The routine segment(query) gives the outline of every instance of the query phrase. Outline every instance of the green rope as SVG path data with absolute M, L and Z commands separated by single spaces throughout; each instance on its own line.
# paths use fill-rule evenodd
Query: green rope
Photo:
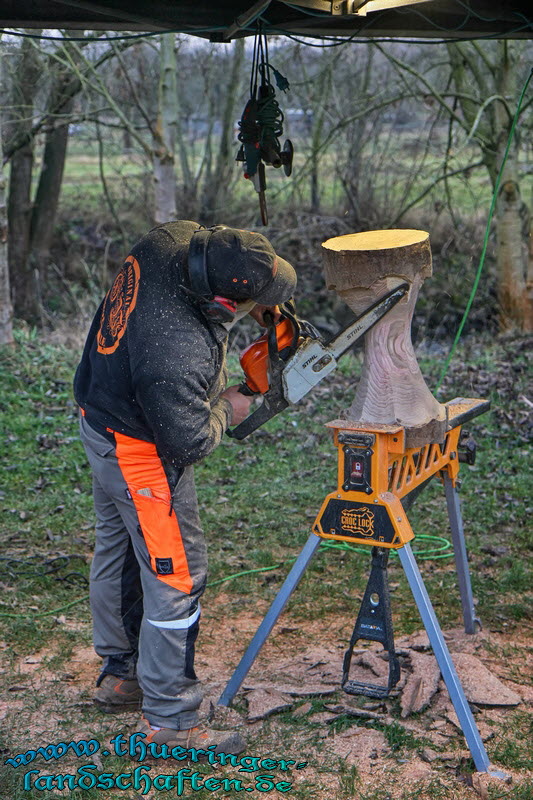
M 432 548 L 427 548 L 423 550 L 418 550 L 415 546 L 413 549 L 418 560 L 429 560 L 452 557 L 454 555 L 451 542 L 444 537 L 426 534 L 420 534 L 415 537 L 414 543 L 419 539 L 432 540 L 440 543 L 440 546 Z M 332 549 L 337 549 L 346 550 L 361 554 L 368 554 L 368 547 L 357 547 L 344 542 L 326 541 L 325 546 Z M 392 554 L 397 555 L 396 549 L 392 547 Z M 440 553 L 440 555 L 432 555 L 435 553 Z
M 522 103 L 529 84 L 533 75 L 533 67 L 529 75 L 524 84 L 512 122 L 502 163 L 495 184 L 486 227 L 484 241 L 480 260 L 469 299 L 454 340 L 436 386 L 436 392 L 439 389 L 446 374 L 454 354 L 476 294 L 485 260 L 492 219 L 495 209 L 504 168 L 506 163 L 515 131 L 521 109 Z
M 278 564 L 266 567 L 252 569 L 233 574 L 229 576 L 207 583 L 205 587 L 211 587 L 238 577 L 254 573 L 274 570 L 286 563 L 295 559 L 292 558 L 288 560 L 281 562 Z
M 451 542 L 444 537 L 433 535 L 420 534 L 415 539 L 433 540 L 439 542 L 440 546 L 427 549 L 414 551 L 419 560 L 429 560 L 453 557 L 453 552 Z M 206 587 L 211 587 L 221 583 L 229 581 L 235 578 L 259 572 L 275 570 L 284 565 L 296 561 L 297 555 L 271 566 L 245 570 L 208 583 Z M 346 542 L 336 541 L 324 541 L 322 545 L 322 550 L 327 549 L 334 549 L 355 552 L 361 554 L 367 555 L 369 551 L 369 547 L 356 547 Z M 392 552 L 396 554 L 393 548 Z
M 26 614 L 0 613 L 0 617 L 4 617 L 20 619 L 33 619 L 56 614 L 73 606 L 86 601 L 89 597 L 89 593 L 75 600 L 70 602 L 59 608 L 50 611 L 31 614 L 32 615 Z
M 283 133 L 283 125 L 284 117 L 275 96 L 275 90 L 270 84 L 266 88 L 266 94 L 257 101 L 257 112 L 256 119 L 257 123 L 260 127 L 260 146 L 268 145 L 279 151 L 280 147 L 278 139 Z
M 451 544 L 446 538 L 434 535 L 419 534 L 416 538 L 441 542 L 439 547 L 415 551 L 416 556 L 420 560 L 446 558 L 453 556 L 451 549 Z M 73 606 L 84 602 L 90 598 L 87 594 L 54 610 L 32 614 L 26 614 L 0 613 L 0 617 L 4 617 L 16 619 L 34 619 L 57 614 Z M 293 556 L 274 565 L 242 571 L 208 583 L 206 587 L 212 587 L 239 577 L 260 572 L 272 571 L 286 564 L 296 561 L 297 556 Z M 369 547 L 356 547 L 345 542 L 324 541 L 321 549 L 333 549 L 349 551 L 367 555 L 369 551 Z

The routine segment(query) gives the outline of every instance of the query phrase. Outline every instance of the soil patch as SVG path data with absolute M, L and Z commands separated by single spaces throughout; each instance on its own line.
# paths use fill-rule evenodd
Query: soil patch
M 342 658 L 346 643 L 342 634 L 324 641 L 324 629 L 341 631 L 345 619 L 329 617 L 320 625 L 286 621 L 275 628 L 245 680 L 230 709 L 216 706 L 219 697 L 262 618 L 261 612 L 224 615 L 224 595 L 218 595 L 215 614 L 206 613 L 198 645 L 197 670 L 206 687 L 202 711 L 214 727 L 239 728 L 248 740 L 248 754 L 264 758 L 291 759 L 307 766 L 276 774 L 276 780 L 292 781 L 291 797 L 315 796 L 333 798 L 367 797 L 366 792 L 401 800 L 410 786 L 418 798 L 471 798 L 473 792 L 488 798 L 488 776 L 473 779 L 468 767 L 469 753 L 444 683 L 439 677 L 424 631 L 397 639 L 402 661 L 402 681 L 389 698 L 382 700 L 346 695 L 340 688 Z M 90 701 L 100 661 L 89 646 L 78 647 L 59 669 L 51 667 L 59 655 L 52 642 L 49 647 L 8 665 L 5 657 L 0 704 L 0 716 L 10 737 L 6 758 L 49 743 L 95 739 L 104 745 L 120 731 L 127 735 L 138 729 L 139 715 L 131 712 L 115 716 L 101 715 Z M 477 669 L 475 720 L 489 752 L 505 753 L 505 743 L 519 740 L 533 703 L 533 690 L 526 682 L 533 659 L 527 638 L 490 632 L 467 636 L 460 630 L 446 631 L 447 641 L 461 671 Z M 385 679 L 389 667 L 380 654 L 380 646 L 369 646 L 354 654 L 353 666 L 359 677 L 375 682 Z M 523 665 L 524 684 L 509 679 L 509 650 Z M 516 786 L 533 778 L 530 772 L 501 764 Z M 35 761 L 36 768 L 48 773 L 61 771 L 40 759 Z M 492 690 L 496 684 L 513 706 L 504 705 Z M 67 754 L 61 761 L 61 768 L 82 763 Z M 244 777 L 229 766 L 222 768 L 227 778 Z M 133 800 L 120 791 L 106 792 L 106 796 Z M 99 754 L 90 760 L 106 768 L 106 758 Z M 485 680 L 489 696 L 479 697 Z M 155 771 L 169 772 L 168 763 Z M 160 791 L 145 796 L 161 798 Z

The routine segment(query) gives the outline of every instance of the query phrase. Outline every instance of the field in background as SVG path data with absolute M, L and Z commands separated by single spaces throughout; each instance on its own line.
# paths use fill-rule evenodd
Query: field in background
M 391 127 L 390 131 L 378 133 L 363 160 L 353 165 L 353 174 L 340 173 L 339 154 L 330 149 L 320 153 L 318 160 L 318 182 L 322 209 L 325 214 L 351 212 L 346 194 L 342 187 L 343 181 L 362 184 L 362 216 L 378 207 L 396 213 L 420 194 L 422 189 L 433 186 L 424 204 L 426 208 L 436 205 L 435 212 L 444 211 L 447 200 L 441 178 L 443 174 L 442 152 L 445 148 L 445 133 L 432 134 L 429 146 L 426 140 L 427 130 L 403 131 Z M 136 194 L 140 204 L 144 201 L 146 188 L 152 178 L 152 165 L 148 156 L 139 149 L 125 149 L 118 135 L 108 133 L 102 149 L 103 165 L 102 170 L 98 143 L 89 129 L 86 133 L 75 133 L 70 136 L 62 190 L 62 207 L 67 208 L 85 198 L 88 209 L 101 213 L 106 203 L 101 183 L 102 171 L 112 200 L 120 211 Z M 309 207 L 311 187 L 309 145 L 295 137 L 294 142 L 295 152 L 292 177 L 286 178 L 282 169 L 266 168 L 267 198 L 271 198 L 274 217 L 296 205 L 302 208 Z M 490 184 L 484 167 L 477 167 L 464 173 L 452 176 L 447 183 L 451 201 L 459 217 L 476 215 L 481 209 L 488 208 L 491 197 Z M 255 193 L 251 183 L 243 179 L 241 163 L 235 162 L 225 213 L 247 213 L 260 224 Z M 454 172 L 478 162 L 477 151 L 467 144 L 453 153 L 448 171 Z M 193 173 L 201 171 L 205 144 L 203 140 L 189 140 L 188 145 Z M 527 197 L 533 178 L 529 165 L 523 164 L 523 194 Z M 239 144 L 236 137 L 229 155 L 232 162 L 237 152 Z M 182 180 L 177 159 L 178 183 Z M 365 199 L 373 208 L 364 209 Z

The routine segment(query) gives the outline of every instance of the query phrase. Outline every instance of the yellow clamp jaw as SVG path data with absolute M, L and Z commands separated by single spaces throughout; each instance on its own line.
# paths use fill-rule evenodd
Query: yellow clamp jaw
M 455 486 L 459 470 L 459 441 L 462 422 L 488 410 L 489 402 L 482 400 L 457 398 L 447 404 L 449 424 L 443 443 L 429 443 L 419 447 L 405 449 L 406 434 L 403 426 L 377 425 L 363 427 L 347 420 L 336 420 L 326 425 L 334 430 L 334 440 L 338 450 L 338 470 L 337 489 L 326 497 L 313 526 L 314 532 L 324 538 L 387 548 L 400 548 L 415 537 L 401 501 L 437 474 L 446 471 Z

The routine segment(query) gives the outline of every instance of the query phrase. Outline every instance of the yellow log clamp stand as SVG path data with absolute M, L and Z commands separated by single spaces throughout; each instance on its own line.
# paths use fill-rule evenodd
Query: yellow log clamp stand
M 446 404 L 448 424 L 443 442 L 408 447 L 414 429 L 383 425 L 360 426 L 347 420 L 336 420 L 327 424 L 333 431 L 338 453 L 337 489 L 326 497 L 307 541 L 218 701 L 223 707 L 230 704 L 323 539 L 333 539 L 370 546 L 372 550 L 372 568 L 351 639 L 343 661 L 342 686 L 345 692 L 383 698 L 387 696 L 399 680 L 400 664 L 394 645 L 386 563 L 391 550 L 396 550 L 426 630 L 433 651 L 477 770 L 502 778 L 508 777 L 491 765 L 410 545 L 414 535 L 406 513 L 417 496 L 436 474 L 442 479 L 446 498 L 466 633 L 475 634 L 480 625 L 474 607 L 457 485 L 460 461 L 474 464 L 475 445 L 472 439 L 465 441 L 460 428 L 464 423 L 488 410 L 491 404 L 486 400 L 457 398 Z M 359 638 L 382 643 L 389 661 L 389 679 L 386 686 L 364 683 L 350 678 L 350 664 L 354 646 Z
M 470 452 L 460 453 L 461 426 L 465 421 L 486 411 L 490 405 L 486 400 L 457 398 L 446 404 L 449 429 L 442 444 L 434 443 L 406 449 L 406 432 L 402 426 L 384 425 L 362 426 L 347 420 L 335 420 L 327 424 L 334 432 L 334 442 L 338 449 L 338 470 L 337 489 L 326 497 L 313 526 L 314 532 L 323 538 L 385 548 L 400 548 L 413 539 L 414 534 L 401 501 L 409 495 L 414 498 L 434 475 L 445 472 L 455 488 L 457 481 L 460 460 L 470 460 Z

